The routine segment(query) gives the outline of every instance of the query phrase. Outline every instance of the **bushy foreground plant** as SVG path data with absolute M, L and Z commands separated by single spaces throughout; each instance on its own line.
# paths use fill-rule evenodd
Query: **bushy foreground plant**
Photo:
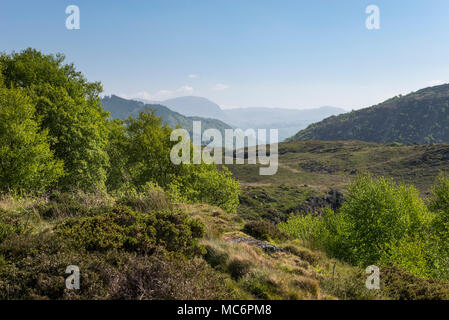
M 324 249 L 330 255 L 357 265 L 365 267 L 373 264 L 379 264 L 383 265 L 391 263 L 416 275 L 426 277 L 441 277 L 440 266 L 444 264 L 439 253 L 442 241 L 435 224 L 444 225 L 436 222 L 433 215 L 419 197 L 417 190 L 413 186 L 397 185 L 391 180 L 380 178 L 376 180 L 368 175 L 362 175 L 349 187 L 346 201 L 338 212 L 328 211 L 321 217 L 292 217 L 287 223 L 278 225 L 280 229 L 289 235 L 299 238 L 311 244 L 316 248 Z
M 50 221 L 56 225 L 44 230 L 35 229 L 35 225 L 26 227 L 27 219 L 14 211 L 0 211 L 0 299 L 229 299 L 234 297 L 233 292 L 227 284 L 227 280 L 197 256 L 203 254 L 205 249 L 197 242 L 204 234 L 203 224 L 181 212 L 167 210 L 148 210 L 144 212 L 134 210 L 122 204 L 112 207 L 104 206 L 102 202 L 93 202 L 100 206 L 96 209 L 94 204 L 86 211 L 73 216 L 69 209 L 68 214 L 56 215 L 53 219 L 47 216 L 42 222 Z M 65 284 L 67 275 L 65 271 L 68 265 L 77 265 L 81 271 L 80 290 L 67 290 Z M 57 195 L 57 197 L 70 198 L 66 195 Z M 94 200 L 86 199 L 88 203 Z
M 163 246 L 167 251 L 179 252 L 191 256 L 202 253 L 202 248 L 196 240 L 204 235 L 204 227 L 198 220 L 192 219 L 180 212 L 164 211 L 157 211 L 142 213 L 125 206 L 117 206 L 110 212 L 100 215 L 69 219 L 55 226 L 55 234 L 64 239 L 68 239 L 73 245 L 88 251 L 103 251 L 113 249 L 122 249 L 130 251 L 146 252 L 156 246 Z

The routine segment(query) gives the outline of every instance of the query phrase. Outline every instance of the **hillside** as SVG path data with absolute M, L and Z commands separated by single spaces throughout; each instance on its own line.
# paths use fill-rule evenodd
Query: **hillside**
M 195 116 L 189 117 L 174 111 L 163 105 L 157 104 L 146 104 L 142 102 L 133 100 L 129 100 L 113 95 L 111 96 L 107 96 L 102 99 L 102 104 L 103 108 L 111 113 L 111 117 L 124 120 L 128 118 L 130 115 L 137 116 L 139 112 L 145 109 L 145 107 L 149 107 L 155 111 L 155 115 L 163 119 L 162 121 L 174 129 L 178 125 L 192 133 L 193 121 L 201 121 L 203 131 L 209 128 L 216 128 L 221 132 L 232 127 L 230 126 L 220 120 Z
M 180 113 L 187 116 L 195 116 L 209 118 L 219 119 L 226 122 L 226 116 L 219 106 L 215 103 L 207 99 L 202 97 L 190 96 L 181 97 L 165 100 L 160 103 L 168 107 L 172 110 Z
M 368 172 L 376 176 L 382 176 L 393 178 L 396 182 L 415 185 L 424 197 L 427 197 L 439 173 L 449 171 L 449 144 L 400 146 L 393 144 L 385 144 L 354 141 L 293 141 L 279 144 L 279 170 L 274 176 L 262 176 L 258 174 L 259 166 L 249 165 L 230 165 L 229 168 L 241 184 L 243 191 L 240 201 L 239 211 L 242 216 L 249 219 L 258 219 L 262 218 L 276 222 L 287 219 L 291 213 L 302 214 L 314 209 L 329 205 L 335 200 L 333 195 L 328 195 L 331 190 L 346 193 L 348 185 L 356 178 L 359 173 Z
M 291 140 L 358 140 L 372 142 L 392 142 L 425 144 L 449 142 L 449 84 L 422 89 L 405 96 L 395 97 L 375 106 L 337 116 L 330 117 L 320 122 L 313 124 L 296 134 Z

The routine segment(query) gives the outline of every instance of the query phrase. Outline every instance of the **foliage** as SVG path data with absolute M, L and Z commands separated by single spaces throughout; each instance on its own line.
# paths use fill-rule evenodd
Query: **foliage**
M 196 240 L 204 235 L 204 226 L 197 220 L 189 218 L 181 213 L 165 211 L 142 213 L 125 206 L 118 206 L 108 213 L 94 216 L 66 220 L 55 227 L 55 233 L 62 238 L 71 240 L 75 246 L 79 246 L 89 251 L 102 251 L 112 249 L 123 249 L 129 251 L 140 251 L 144 252 L 151 251 L 154 246 L 162 246 L 169 251 L 181 252 L 187 255 L 194 255 L 202 253 L 202 248 Z
M 329 209 L 322 217 L 292 217 L 287 223 L 279 225 L 280 230 L 290 235 L 303 240 L 313 247 L 323 249 L 333 256 L 364 267 L 374 264 L 384 264 L 392 263 L 417 275 L 429 277 L 435 276 L 436 251 L 439 246 L 431 234 L 433 217 L 414 188 L 403 185 L 397 185 L 391 181 L 383 178 L 375 180 L 370 175 L 360 175 L 349 188 L 347 198 L 339 212 L 335 212 Z
M 228 288 L 222 276 L 211 269 L 204 261 L 197 259 L 188 259 L 180 254 L 169 253 L 160 247 L 151 252 L 141 255 L 131 252 L 116 250 L 110 250 L 103 252 L 83 252 L 75 250 L 71 244 L 61 240 L 50 234 L 42 234 L 26 237 L 16 237 L 0 245 L 0 299 L 157 299 L 228 299 L 233 298 L 232 290 Z M 66 275 L 65 271 L 68 265 L 76 265 L 81 269 L 80 290 L 67 290 L 65 286 Z
M 437 183 L 433 189 L 433 197 L 429 206 L 431 210 L 435 212 L 435 218 L 432 224 L 434 232 L 432 236 L 434 241 L 438 244 L 437 246 L 438 250 L 434 254 L 434 261 L 433 268 L 439 276 L 449 279 L 449 179 L 445 174 L 441 174 L 437 181 Z
M 194 203 L 203 202 L 218 206 L 229 212 L 235 212 L 238 205 L 239 185 L 237 181 L 233 179 L 231 174 L 224 166 L 220 169 L 214 165 L 200 164 L 184 164 L 176 165 L 171 162 L 170 153 L 176 142 L 170 141 L 171 130 L 167 125 L 163 125 L 161 119 L 155 116 L 153 111 L 147 110 L 140 113 L 137 118 L 130 117 L 126 122 L 125 132 L 120 131 L 115 123 L 113 146 L 111 148 L 116 154 L 111 153 L 111 159 L 117 159 L 115 169 L 111 170 L 111 181 L 110 188 L 119 190 L 131 186 L 138 191 L 143 190 L 148 183 L 158 185 L 163 189 L 169 191 L 172 200 Z
M 289 221 L 278 224 L 278 229 L 282 232 L 293 238 L 302 240 L 305 244 L 309 245 L 313 248 L 318 248 L 322 247 L 323 235 L 325 231 L 322 219 L 311 216 L 313 215 L 297 216 L 292 216 L 287 220 Z
M 1 54 L 0 62 L 3 66 L 3 74 L 5 86 L 10 89 L 19 88 L 30 98 L 31 102 L 36 108 L 36 115 L 40 120 L 40 129 L 48 131 L 50 147 L 56 158 L 63 161 L 67 174 L 60 179 L 61 184 L 68 188 L 79 188 L 87 190 L 103 189 L 106 178 L 106 170 L 109 164 L 106 149 L 108 134 L 106 123 L 107 113 L 101 109 L 99 94 L 102 89 L 100 83 L 89 83 L 80 72 L 76 71 L 73 65 L 63 64 L 65 58 L 62 54 L 52 55 L 45 55 L 38 51 L 30 48 L 19 53 Z
M 7 212 L 0 209 L 0 243 L 7 238 L 13 235 L 23 234 L 25 233 L 27 228 L 26 227 L 18 217 L 15 217 L 7 214 Z
M 204 164 L 196 165 L 191 164 L 184 167 L 185 173 L 173 180 L 169 186 L 170 193 L 174 200 L 193 203 L 202 202 L 217 206 L 230 213 L 235 213 L 239 204 L 240 187 L 238 182 L 232 176 L 228 169 L 223 165 L 220 169 L 213 165 Z
M 56 182 L 63 174 L 62 162 L 54 159 L 53 153 L 50 149 L 48 141 L 47 130 L 40 130 L 39 125 L 35 118 L 35 109 L 29 98 L 19 89 L 12 89 L 0 88 L 0 192 L 41 192 Z
M 449 299 L 449 283 L 443 280 L 427 279 L 416 276 L 409 272 L 394 266 L 388 266 L 381 269 L 385 292 L 394 299 L 407 300 L 445 300 Z
M 362 175 L 349 187 L 347 200 L 343 205 L 340 212 L 347 220 L 348 241 L 353 249 L 344 258 L 352 262 L 359 263 L 366 266 L 378 262 L 383 255 L 390 256 L 390 247 L 398 245 L 400 240 L 408 236 L 412 238 L 418 237 L 424 239 L 431 217 L 425 205 L 414 188 L 403 185 L 396 186 L 394 182 L 380 177 L 377 182 L 367 175 Z

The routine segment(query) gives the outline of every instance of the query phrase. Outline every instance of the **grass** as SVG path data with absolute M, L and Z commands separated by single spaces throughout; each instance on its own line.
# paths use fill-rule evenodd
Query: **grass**
M 244 232 L 247 222 L 237 214 L 228 214 L 219 208 L 203 204 L 168 203 L 166 208 L 183 214 L 190 219 L 199 220 L 204 226 L 204 235 L 197 243 L 205 249 L 198 251 L 199 255 L 186 257 L 174 252 L 169 253 L 170 248 L 133 251 L 132 247 L 117 246 L 110 250 L 79 249 L 53 230 L 63 222 L 80 221 L 82 227 L 86 218 L 108 216 L 110 206 L 114 207 L 121 199 L 93 200 L 96 195 L 83 195 L 88 198 L 77 202 L 67 201 L 63 207 L 65 214 L 53 215 L 44 214 L 55 205 L 55 197 L 27 198 L 4 197 L 0 202 L 2 217 L 13 217 L 21 223 L 26 223 L 27 227 L 18 234 L 10 234 L 0 244 L 0 296 L 9 299 L 25 298 L 30 299 L 198 299 L 385 299 L 406 297 L 441 297 L 441 292 L 422 294 L 423 290 L 428 290 L 434 285 L 421 279 L 412 278 L 419 288 L 407 286 L 403 280 L 410 276 L 393 269 L 388 271 L 388 281 L 380 291 L 365 289 L 366 276 L 361 269 L 327 257 L 325 253 L 308 249 L 307 244 L 281 237 L 268 240 L 279 249 L 275 251 L 264 251 L 256 242 L 235 242 L 236 238 L 253 238 Z M 83 271 L 83 290 L 75 293 L 64 289 L 64 268 L 75 261 Z M 140 199 L 134 206 L 159 207 L 163 200 L 154 196 Z M 59 199 L 70 199 L 84 197 L 79 194 L 58 194 Z M 74 209 L 79 207 L 84 216 L 73 216 Z M 26 212 L 34 212 L 33 219 L 29 219 Z M 143 231 L 141 222 L 137 222 L 136 227 Z M 84 212 L 86 206 L 90 207 L 88 213 Z M 444 286 L 438 290 L 444 293 Z M 128 219 L 126 223 L 136 223 Z M 123 232 L 119 229 L 113 232 Z
M 423 194 L 427 193 L 440 171 L 449 171 L 449 144 L 427 145 L 403 145 L 372 143 L 357 141 L 293 141 L 279 144 L 279 170 L 274 176 L 259 176 L 258 171 L 258 165 L 234 165 L 228 166 L 236 178 L 245 186 L 261 185 L 261 187 L 272 187 L 284 184 L 293 187 L 300 188 L 305 185 L 315 192 L 322 192 L 332 188 L 344 191 L 358 172 L 366 171 L 378 176 L 393 177 L 396 181 L 415 185 Z

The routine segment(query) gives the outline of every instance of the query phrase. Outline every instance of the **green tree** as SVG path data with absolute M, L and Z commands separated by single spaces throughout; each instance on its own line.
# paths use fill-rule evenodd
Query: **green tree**
M 156 183 L 163 188 L 166 188 L 173 179 L 181 173 L 183 166 L 177 166 L 173 164 L 170 159 L 170 150 L 175 143 L 170 141 L 171 128 L 163 124 L 161 118 L 157 117 L 151 109 L 147 109 L 143 112 L 141 112 L 137 118 L 131 117 L 126 121 L 126 131 L 129 142 L 126 146 L 125 153 L 128 157 L 127 170 L 128 170 L 133 184 L 137 187 L 141 187 L 150 181 Z
M 45 55 L 35 49 L 27 49 L 19 53 L 6 54 L 0 55 L 0 62 L 3 66 L 3 73 L 5 85 L 9 88 L 19 87 L 30 97 L 32 102 L 36 107 L 36 113 L 40 120 L 41 130 L 48 130 L 48 137 L 51 149 L 57 158 L 63 160 L 67 174 L 60 181 L 62 186 L 87 190 L 103 188 L 106 178 L 106 173 L 109 163 L 106 150 L 108 137 L 107 122 L 108 113 L 101 108 L 99 94 L 102 90 L 100 83 L 89 83 L 80 72 L 76 71 L 73 65 L 64 64 L 65 57 L 61 54 L 53 55 Z
M 126 122 L 126 134 L 121 133 L 119 129 L 115 128 L 115 146 L 124 150 L 120 154 L 121 159 L 126 159 L 126 166 L 121 162 L 117 163 L 117 168 L 123 165 L 123 172 L 116 171 L 111 179 L 119 184 L 128 182 L 137 188 L 144 188 L 150 182 L 155 183 L 164 189 L 169 191 L 172 197 L 176 200 L 187 202 L 203 202 L 218 206 L 229 212 L 235 212 L 238 205 L 238 199 L 240 191 L 238 182 L 232 178 L 231 174 L 226 168 L 218 169 L 216 165 L 196 164 L 182 164 L 176 165 L 171 162 L 170 155 L 171 149 L 178 142 L 170 141 L 171 128 L 162 123 L 162 119 L 154 115 L 153 111 L 147 109 L 136 118 L 130 117 Z M 118 158 L 113 155 L 113 159 Z M 121 173 L 124 177 L 120 178 Z
M 118 190 L 129 181 L 129 176 L 126 169 L 128 158 L 126 151 L 128 148 L 128 140 L 127 135 L 123 121 L 118 119 L 109 120 L 108 127 L 109 136 L 108 141 L 107 152 L 109 157 L 110 165 L 107 172 L 107 182 L 106 184 L 109 191 Z
M 449 178 L 445 175 L 441 173 L 436 184 L 433 188 L 433 197 L 430 203 L 430 209 L 436 214 L 432 224 L 433 228 L 433 236 L 437 249 L 434 255 L 434 269 L 437 270 L 439 277 L 449 278 Z
M 63 174 L 63 168 L 62 161 L 58 161 L 53 158 L 53 153 L 50 149 L 47 137 L 47 130 L 39 131 L 39 126 L 34 117 L 35 108 L 28 97 L 23 94 L 22 90 L 18 89 L 12 89 L 0 88 L 0 192 L 18 192 L 27 191 L 40 192 L 57 181 Z
M 364 265 L 376 263 L 382 259 L 389 260 L 393 248 L 398 246 L 404 237 L 417 238 L 424 238 L 432 217 L 424 203 L 419 197 L 418 191 L 412 186 L 396 185 L 393 181 L 383 178 L 375 180 L 370 175 L 362 175 L 348 188 L 348 196 L 340 211 L 345 217 L 347 225 L 347 234 L 342 239 L 350 242 L 347 246 L 353 248 L 348 253 L 347 260 Z

